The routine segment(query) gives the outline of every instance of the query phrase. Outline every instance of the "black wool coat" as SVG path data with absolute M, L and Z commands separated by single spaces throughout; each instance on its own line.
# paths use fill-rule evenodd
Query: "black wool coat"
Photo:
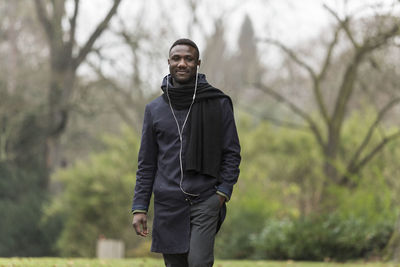
M 190 205 L 204 201 L 218 191 L 224 194 L 230 198 L 234 185 L 237 181 L 239 175 L 240 153 L 240 146 L 232 108 L 228 98 L 220 98 L 218 102 L 222 108 L 222 134 L 222 151 L 220 171 L 217 178 L 205 175 L 184 173 L 182 188 L 187 192 L 200 195 L 196 197 L 191 197 L 183 193 L 180 187 L 181 176 L 179 155 L 180 147 L 180 139 L 176 123 L 168 104 L 161 96 L 146 105 L 138 161 L 138 168 L 133 202 L 132 211 L 139 210 L 147 211 L 152 194 L 154 195 L 154 218 L 152 234 L 152 244 L 151 251 L 170 254 L 183 253 L 189 251 L 190 227 Z M 188 110 L 174 110 L 178 122 L 182 126 Z M 184 128 L 183 135 L 183 141 L 182 162 L 185 163 L 185 151 L 188 135 L 188 128 Z M 205 75 L 199 73 L 199 83 L 207 83 Z M 226 211 L 224 205 L 222 213 Z M 225 214 L 220 214 L 223 219 Z M 164 79 L 164 85 L 168 81 Z

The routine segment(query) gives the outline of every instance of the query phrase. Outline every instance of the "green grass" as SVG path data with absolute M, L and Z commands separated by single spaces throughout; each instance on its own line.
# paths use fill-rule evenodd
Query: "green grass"
M 118 267 L 163 267 L 164 265 L 162 260 L 158 259 L 142 258 L 138 259 L 95 259 L 73 258 L 0 258 L 0 267 L 27 267 L 31 266 L 40 267 L 68 267 L 72 266 L 93 267 L 105 267 L 109 266 Z M 391 267 L 400 266 L 400 264 L 386 263 L 365 263 L 361 262 L 355 263 L 335 263 L 313 262 L 276 261 L 233 261 L 217 260 L 214 265 L 216 267 L 320 267 L 324 266 L 333 267 L 359 267 L 363 266 L 374 267 Z

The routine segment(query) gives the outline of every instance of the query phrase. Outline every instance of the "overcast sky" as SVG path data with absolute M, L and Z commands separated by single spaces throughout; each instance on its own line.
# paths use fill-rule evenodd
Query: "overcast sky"
M 328 24 L 331 19 L 327 13 L 322 7 L 323 3 L 330 3 L 331 6 L 337 8 L 339 1 L 305 0 L 244 0 L 202 0 L 198 12 L 198 16 L 201 21 L 200 23 L 210 35 L 213 30 L 212 19 L 223 16 L 224 18 L 228 39 L 236 39 L 245 14 L 249 15 L 254 25 L 257 35 L 261 36 L 266 35 L 276 35 L 287 41 L 306 39 L 313 35 L 317 34 L 320 29 Z M 139 17 L 139 13 L 145 13 L 143 24 L 149 27 L 160 27 L 159 23 L 163 20 L 162 16 L 166 13 L 172 18 L 171 24 L 173 25 L 175 37 L 186 36 L 188 25 L 192 16 L 189 12 L 188 7 L 184 0 L 151 0 L 133 1 L 123 0 L 118 12 L 121 17 L 129 24 Z M 83 40 L 95 24 L 105 13 L 110 5 L 110 0 L 97 0 L 95 1 L 82 1 L 82 10 L 79 19 L 80 24 L 86 27 L 80 27 L 80 38 Z M 202 36 L 198 30 L 194 29 L 194 37 L 201 47 L 204 41 Z M 366 2 L 366 0 L 355 0 L 359 2 Z
M 289 46 L 294 46 L 307 40 L 317 38 L 334 20 L 322 5 L 326 4 L 343 16 L 350 13 L 359 16 L 369 15 L 377 9 L 359 9 L 367 4 L 384 3 L 388 7 L 396 0 L 348 0 L 347 9 L 343 4 L 347 0 L 228 0 L 199 0 L 200 6 L 197 13 L 201 26 L 208 36 L 213 33 L 213 19 L 222 16 L 226 30 L 226 39 L 232 44 L 229 48 L 233 51 L 243 19 L 246 14 L 251 18 L 257 38 L 271 37 L 279 40 Z M 186 0 L 139 0 L 135 1 L 129 0 L 123 0 L 117 14 L 130 28 L 135 29 L 135 25 L 138 21 L 151 33 L 159 34 L 167 21 L 170 30 L 169 39 L 159 41 L 167 43 L 166 48 L 177 38 L 187 36 L 192 15 L 189 10 Z M 78 38 L 79 43 L 83 43 L 96 24 L 104 15 L 110 5 L 111 0 L 98 0 L 94 1 L 81 1 L 81 12 L 78 21 L 79 25 Z M 121 65 L 125 65 L 126 50 L 117 46 L 108 50 L 118 62 L 119 57 Z M 196 42 L 202 51 L 205 45 L 205 36 L 194 26 L 192 37 Z M 105 34 L 101 41 L 107 43 L 115 42 L 111 34 Z M 113 19 L 113 28 L 118 28 L 117 20 Z

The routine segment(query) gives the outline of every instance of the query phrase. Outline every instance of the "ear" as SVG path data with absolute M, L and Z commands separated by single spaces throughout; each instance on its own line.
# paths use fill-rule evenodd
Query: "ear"
M 168 65 L 170 65 L 170 60 L 168 58 Z
M 199 58 L 197 65 L 199 68 L 201 64 L 201 60 Z

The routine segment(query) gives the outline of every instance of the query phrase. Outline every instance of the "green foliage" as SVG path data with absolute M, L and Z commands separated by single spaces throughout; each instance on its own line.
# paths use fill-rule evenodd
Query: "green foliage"
M 4 139 L 3 153 L 0 162 L 0 209 L 2 213 L 0 217 L 0 256 L 33 256 L 54 255 L 51 245 L 54 241 L 57 231 L 56 229 L 42 225 L 41 221 L 42 211 L 42 205 L 48 200 L 46 183 L 48 179 L 48 175 L 46 170 L 42 151 L 44 140 L 43 132 L 37 114 L 24 114 L 21 119 L 21 123 L 13 129 L 13 133 L 10 138 Z
M 266 218 L 263 214 L 264 204 L 261 202 L 255 203 L 251 203 L 248 201 L 243 201 L 246 203 L 238 203 L 236 200 L 235 203 L 230 203 L 229 206 L 234 205 L 238 205 L 242 208 L 237 207 L 230 212 L 228 207 L 227 217 L 222 227 L 221 231 L 217 236 L 215 250 L 216 255 L 221 258 L 230 258 L 243 259 L 254 253 L 254 247 L 249 238 L 249 235 L 254 234 L 261 231 Z
M 122 239 L 131 244 L 130 239 L 134 239 L 131 224 L 130 204 L 133 192 L 137 162 L 138 138 L 133 131 L 125 127 L 121 136 L 107 136 L 103 138 L 107 148 L 104 152 L 92 155 L 88 160 L 78 161 L 71 167 L 57 172 L 52 178 L 56 181 L 61 182 L 64 187 L 64 192 L 53 201 L 52 205 L 47 208 L 47 221 L 55 217 L 62 217 L 64 225 L 57 245 L 62 256 L 94 256 L 97 238 L 101 235 L 110 238 Z
M 258 258 L 280 259 L 309 260 L 321 260 L 332 259 L 341 261 L 351 259 L 364 257 L 378 252 L 382 250 L 389 239 L 393 229 L 393 221 L 388 221 L 375 224 L 364 218 L 350 218 L 345 220 L 339 216 L 334 214 L 329 216 L 308 217 L 291 221 L 289 220 L 269 220 L 260 234 L 252 237 L 254 246 L 256 251 L 254 255 Z
M 9 162 L 0 162 L 0 209 L 2 214 L 0 217 L 0 256 L 39 256 L 51 254 L 49 240 L 47 239 L 46 230 L 42 227 L 40 223 L 42 212 L 42 205 L 46 199 L 46 193 L 40 186 L 43 174 L 30 170 L 24 170 L 18 166 Z
M 351 178 L 357 183 L 354 189 L 336 185 L 324 177 L 323 170 L 323 156 L 311 133 L 272 127 L 269 123 L 260 123 L 252 127 L 248 118 L 242 117 L 238 128 L 243 151 L 240 177 L 231 201 L 228 205 L 228 216 L 217 239 L 217 255 L 224 258 L 254 258 L 320 260 L 327 258 L 341 260 L 351 259 L 375 254 L 379 256 L 391 235 L 398 211 L 396 204 L 399 200 L 397 194 L 399 187 L 394 176 L 400 156 L 399 142 L 391 142 L 358 174 Z M 343 166 L 354 152 L 356 146 L 360 144 L 366 131 L 359 123 L 369 126 L 374 116 L 363 117 L 355 114 L 347 120 L 343 130 L 344 147 L 341 148 L 341 154 L 336 163 L 338 167 Z M 373 135 L 368 151 L 379 142 L 381 136 Z
M 27 267 L 35 267 L 39 266 L 44 267 L 68 267 L 75 266 L 79 267 L 83 266 L 88 267 L 109 266 L 118 267 L 160 267 L 165 266 L 164 261 L 161 259 L 141 258 L 129 259 L 97 259 L 75 258 L 0 258 L 0 266 Z M 243 260 L 220 260 L 216 259 L 214 266 L 223 267 L 280 267 L 284 266 L 303 267 L 364 267 L 394 267 L 399 264 L 378 262 L 357 262 L 345 263 L 323 262 L 304 262 L 282 261 L 265 261 Z
M 330 259 L 343 260 L 379 254 L 390 237 L 397 212 L 394 204 L 397 200 L 394 188 L 388 182 L 400 154 L 398 146 L 393 142 L 356 177 L 357 185 L 354 189 L 327 183 L 322 171 L 323 159 L 320 151 L 312 135 L 307 132 L 299 132 L 273 127 L 267 123 L 261 123 L 252 127 L 249 119 L 241 118 L 239 128 L 242 147 L 243 162 L 241 166 L 241 175 L 231 200 L 228 204 L 227 219 L 216 239 L 216 256 L 223 258 L 256 258 L 314 260 Z M 100 234 L 110 238 L 122 238 L 128 245 L 128 256 L 143 254 L 143 250 L 148 250 L 148 243 L 140 243 L 135 239 L 130 224 L 130 203 L 134 186 L 139 138 L 130 130 L 125 128 L 121 136 L 110 136 L 103 138 L 107 148 L 102 152 L 92 155 L 87 161 L 78 161 L 74 166 L 57 172 L 53 178 L 64 186 L 64 191 L 46 210 L 47 216 L 42 225 L 63 226 L 57 245 L 61 254 L 71 256 L 94 256 L 96 240 Z M 343 136 L 351 147 L 359 142 L 360 131 L 352 124 L 357 124 L 360 119 L 355 115 L 355 119 L 348 119 Z M 342 154 L 347 155 L 351 148 L 345 147 Z M 384 164 L 391 161 L 392 165 Z

